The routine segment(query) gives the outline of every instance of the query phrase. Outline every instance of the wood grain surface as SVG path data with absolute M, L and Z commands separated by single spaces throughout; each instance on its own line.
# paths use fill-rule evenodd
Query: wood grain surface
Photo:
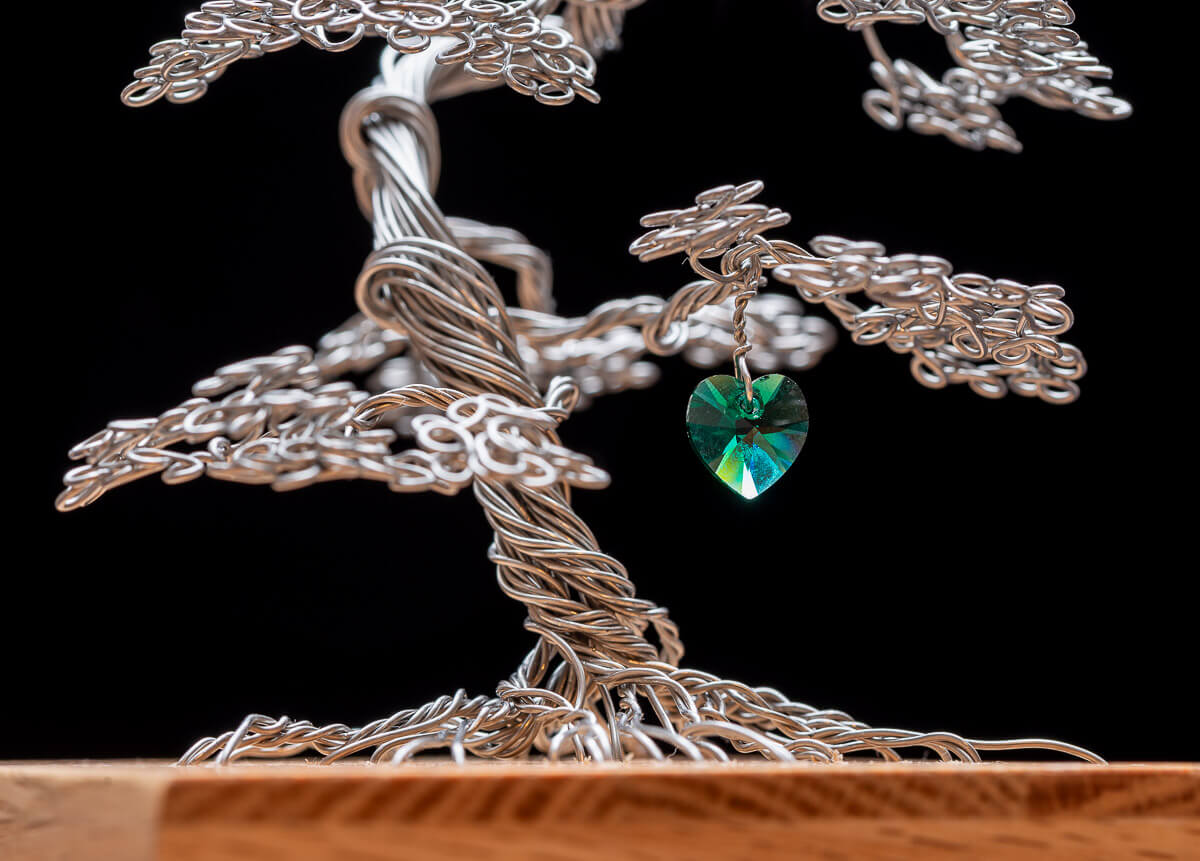
M 331 766 L 288 763 L 182 768 L 135 762 L 0 764 L 0 858 L 4 861 L 267 861 L 370 861 L 386 859 L 645 859 L 854 859 L 963 858 L 1200 859 L 1200 764 L 986 764 L 698 765 L 690 763 L 611 765 L 473 763 L 462 767 L 436 761 L 393 768 L 354 763 Z

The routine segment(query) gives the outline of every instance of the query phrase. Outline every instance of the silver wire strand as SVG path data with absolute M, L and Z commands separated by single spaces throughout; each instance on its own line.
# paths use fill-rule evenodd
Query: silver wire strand
M 458 692 L 356 727 L 250 714 L 234 730 L 197 741 L 179 760 L 184 764 L 314 754 L 328 761 L 366 754 L 375 762 L 398 763 L 428 751 L 496 758 L 529 756 L 596 761 L 635 758 L 725 761 L 746 755 L 827 763 L 862 754 L 893 761 L 918 748 L 945 760 L 978 761 L 986 751 L 1049 750 L 1100 763 L 1091 751 L 1048 739 L 973 740 L 951 733 L 873 727 L 834 709 L 818 709 L 779 693 L 681 666 L 683 643 L 665 608 L 638 596 L 624 565 L 608 554 L 570 504 L 569 489 L 602 487 L 608 477 L 585 456 L 562 446 L 557 428 L 592 396 L 653 384 L 656 367 L 644 357 L 680 354 L 701 366 L 724 360 L 752 339 L 756 349 L 740 354 L 763 369 L 812 367 L 833 344 L 833 326 L 803 312 L 802 303 L 824 305 L 859 344 L 882 343 L 910 356 L 913 373 L 926 386 L 964 383 L 986 398 L 1013 392 L 1057 403 L 1075 399 L 1084 364 L 1076 349 L 1057 340 L 1074 321 L 1060 289 L 955 273 L 940 257 L 886 254 L 879 244 L 818 236 L 808 249 L 764 234 L 788 225 L 788 213 L 754 202 L 762 183 L 724 186 L 701 193 L 693 206 L 648 215 L 630 252 L 647 261 L 682 253 L 698 277 L 667 298 L 644 296 L 608 301 L 581 318 L 555 315 L 549 258 L 513 230 L 444 216 L 432 198 L 440 163 L 431 102 L 504 82 L 554 102 L 591 73 L 562 63 L 563 41 L 544 40 L 544 14 L 559 4 L 534 2 L 358 3 L 242 1 L 203 4 L 181 42 L 155 48 L 156 71 L 140 70 L 132 102 L 194 99 L 232 60 L 306 41 L 331 50 L 369 34 L 388 38 L 379 80 L 348 103 L 340 127 L 360 206 L 373 226 L 375 245 L 354 288 L 360 313 L 321 339 L 316 350 L 298 346 L 226 366 L 194 386 L 192 398 L 154 418 L 113 422 L 70 452 L 83 464 L 67 473 L 59 509 L 85 507 L 113 488 L 155 473 L 172 485 L 204 476 L 286 490 L 328 480 L 369 478 L 398 491 L 473 492 L 495 535 L 488 554 L 503 593 L 524 605 L 534 646 L 492 697 Z M 579 43 L 598 51 L 615 45 L 626 3 L 597 0 L 568 7 L 564 20 Z M 517 303 L 508 305 L 481 260 L 515 270 Z M 923 15 L 948 6 L 972 7 L 980 17 L 1005 8 L 1066 4 L 939 3 L 918 2 Z M 758 290 L 769 273 L 797 295 L 762 294 L 748 304 L 747 284 Z M 349 373 L 368 376 L 370 392 L 338 379 Z M 898 14 L 904 4 L 891 2 L 876 11 Z M 847 298 L 854 293 L 875 303 L 863 308 Z M 349 33 L 334 46 L 328 34 Z

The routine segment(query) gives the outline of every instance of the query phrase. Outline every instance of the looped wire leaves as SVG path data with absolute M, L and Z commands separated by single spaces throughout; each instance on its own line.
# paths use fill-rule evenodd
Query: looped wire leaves
M 1079 397 L 1078 381 L 1087 369 L 1079 349 L 1058 339 L 1071 328 L 1074 318 L 1059 285 L 1031 285 L 970 273 L 954 274 L 950 262 L 938 257 L 908 254 L 888 257 L 878 243 L 857 243 L 837 237 L 815 237 L 810 246 L 824 260 L 785 265 L 773 271 L 775 279 L 795 286 L 802 300 L 825 305 L 851 333 L 856 344 L 887 344 L 894 352 L 910 354 L 911 373 L 921 384 L 937 389 L 953 383 L 966 383 L 972 391 L 986 398 L 1000 398 L 1009 391 L 1053 403 L 1069 403 Z M 846 297 L 857 292 L 877 304 L 863 308 Z
M 116 421 L 72 449 L 69 456 L 86 464 L 68 472 L 56 506 L 63 512 L 89 504 L 110 489 L 159 472 L 166 484 L 181 484 L 204 475 L 247 484 L 268 484 L 277 490 L 289 490 L 325 481 L 364 478 L 386 482 L 392 490 L 403 492 L 427 490 L 455 494 L 478 478 L 543 487 L 561 482 L 577 487 L 598 488 L 606 485 L 609 477 L 586 457 L 558 445 L 553 432 L 579 399 L 574 385 L 565 378 L 552 382 L 544 407 L 521 407 L 497 393 L 467 396 L 449 389 L 416 384 L 371 396 L 345 382 L 323 383 L 321 369 L 308 348 L 290 347 L 269 356 L 228 365 L 194 386 L 196 395 L 229 393 L 217 400 L 197 396 L 151 420 Z M 401 409 L 425 411 L 410 421 L 417 448 L 392 453 L 396 430 L 378 426 L 384 416 Z M 180 444 L 204 447 L 178 450 Z
M 895 352 L 911 355 L 910 368 L 918 382 L 935 389 L 962 382 L 981 397 L 1000 398 L 1010 391 L 1056 404 L 1077 400 L 1086 365 L 1079 349 L 1058 339 L 1072 327 L 1074 318 L 1059 285 L 1028 285 L 971 273 L 954 274 L 952 264 L 939 257 L 909 254 L 887 257 L 882 245 L 823 235 L 811 241 L 811 252 L 793 243 L 764 237 L 765 230 L 789 223 L 788 213 L 751 202 L 763 187 L 760 182 L 714 188 L 697 195 L 695 207 L 654 213 L 641 221 L 652 229 L 634 242 L 629 250 L 645 261 L 680 252 L 703 279 L 679 290 L 645 328 L 648 346 L 670 353 L 676 340 L 687 338 L 687 319 L 735 294 L 732 321 L 735 364 L 754 344 L 753 311 L 762 272 L 770 270 L 777 281 L 795 286 L 801 300 L 826 306 L 859 344 L 886 344 Z M 859 292 L 875 304 L 864 308 L 846 297 Z M 722 256 L 718 272 L 704 263 L 703 259 Z
M 385 39 L 389 47 L 402 54 L 421 53 L 430 47 L 435 37 L 450 37 L 436 57 L 441 64 L 461 64 L 468 73 L 484 80 L 499 81 L 546 104 L 564 104 L 578 95 L 592 102 L 599 98 L 592 89 L 595 65 L 592 55 L 574 41 L 569 31 L 546 22 L 545 17 L 558 0 L 229 0 L 209 0 L 187 15 L 180 38 L 161 41 L 151 47 L 149 63 L 134 72 L 134 79 L 121 94 L 127 106 L 143 106 L 163 98 L 176 104 L 195 101 L 236 61 L 258 57 L 303 43 L 327 51 L 343 51 L 355 47 L 365 36 Z M 603 3 L 574 14 L 574 21 L 587 24 L 590 42 L 630 3 Z
M 1012 129 L 1002 119 L 998 107 L 1011 98 L 1022 97 L 1048 108 L 1067 110 L 1095 119 L 1122 119 L 1132 114 L 1130 103 L 1114 96 L 1112 90 L 1093 81 L 1112 78 L 1112 70 L 1089 52 L 1087 45 L 1072 28 L 1076 15 L 1065 0 L 820 0 L 816 10 L 822 19 L 862 34 L 872 55 L 871 73 L 881 88 L 868 91 L 862 100 L 868 116 L 889 130 L 905 126 L 921 134 L 945 136 L 955 144 L 972 149 L 996 148 L 1015 153 L 1022 149 Z M 956 65 L 939 81 L 908 61 L 888 57 L 875 31 L 876 24 L 926 24 L 944 39 Z

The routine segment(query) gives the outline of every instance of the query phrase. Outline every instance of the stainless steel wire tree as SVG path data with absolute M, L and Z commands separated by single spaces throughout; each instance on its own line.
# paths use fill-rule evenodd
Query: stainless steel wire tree
M 756 369 L 809 368 L 833 345 L 833 325 L 803 312 L 803 302 L 825 306 L 858 344 L 882 343 L 907 356 L 917 381 L 935 388 L 961 382 L 987 398 L 1012 392 L 1054 403 L 1074 400 L 1085 365 L 1078 349 L 1058 339 L 1074 322 L 1061 288 L 955 273 L 944 259 L 920 255 L 888 256 L 879 244 L 819 236 L 806 247 L 766 235 L 788 224 L 787 213 L 753 202 L 762 184 L 729 185 L 704 192 L 688 207 L 651 214 L 630 251 L 647 260 L 681 253 L 698 277 L 671 296 L 615 299 L 576 319 L 555 315 L 549 258 L 514 230 L 443 215 L 434 201 L 440 158 L 432 102 L 503 83 L 548 105 L 594 98 L 595 56 L 615 46 L 625 12 L 641 0 L 213 0 L 188 16 L 181 38 L 160 42 L 123 96 L 128 105 L 194 101 L 234 62 L 303 43 L 341 51 L 372 35 L 386 40 L 380 78 L 349 101 L 339 127 L 360 207 L 373 227 L 375 246 L 354 288 L 360 313 L 309 348 L 292 347 L 224 367 L 192 387 L 194 397 L 154 418 L 114 422 L 70 452 L 84 463 L 68 473 L 59 508 L 73 510 L 132 480 L 156 474 L 173 485 L 202 476 L 289 489 L 331 480 L 370 478 L 401 492 L 473 493 L 495 535 L 487 554 L 504 593 L 525 605 L 533 647 L 492 696 L 451 694 L 358 727 L 250 715 L 234 730 L 198 741 L 181 759 L 186 763 L 315 752 L 329 761 L 369 751 L 375 760 L 401 761 L 432 747 L 487 757 L 545 756 L 605 760 L 673 755 L 721 761 L 738 754 L 828 762 L 859 753 L 892 759 L 917 746 L 946 759 L 975 760 L 990 749 L 1041 748 L 1098 760 L 1080 747 L 1044 739 L 970 740 L 954 734 L 870 727 L 837 710 L 811 707 L 769 687 L 754 687 L 682 666 L 683 643 L 665 608 L 637 595 L 625 567 L 607 553 L 570 505 L 570 488 L 602 488 L 608 477 L 585 456 L 563 446 L 557 428 L 588 398 L 654 383 L 657 371 L 645 356 L 679 354 L 700 365 L 727 359 L 731 345 L 730 306 L 775 280 L 797 293 L 758 295 L 746 309 Z M 1090 80 L 1108 75 L 1068 26 L 1074 18 L 1066 2 L 1018 0 L 820 0 L 820 17 L 865 33 L 882 89 L 864 97 L 868 113 L 885 125 L 944 135 L 960 145 L 1019 148 L 995 107 L 1014 95 L 1108 119 L 1125 115 L 1129 107 Z M 927 24 L 946 38 L 957 66 L 941 83 L 884 54 L 873 25 L 884 21 Z M 512 269 L 518 278 L 517 305 L 508 306 L 484 263 Z M 368 392 L 340 379 L 349 373 L 369 375 Z

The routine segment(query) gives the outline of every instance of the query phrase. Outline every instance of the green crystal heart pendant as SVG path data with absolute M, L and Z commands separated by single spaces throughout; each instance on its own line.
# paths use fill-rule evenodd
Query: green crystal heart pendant
M 752 383 L 753 401 L 747 404 L 744 384 L 731 375 L 715 375 L 702 381 L 691 396 L 686 415 L 687 434 L 695 451 L 711 472 L 725 485 L 746 499 L 755 498 L 775 483 L 794 462 L 804 444 L 808 432 L 809 418 L 806 400 L 799 387 L 792 379 L 780 374 L 770 374 L 759 378 Z

